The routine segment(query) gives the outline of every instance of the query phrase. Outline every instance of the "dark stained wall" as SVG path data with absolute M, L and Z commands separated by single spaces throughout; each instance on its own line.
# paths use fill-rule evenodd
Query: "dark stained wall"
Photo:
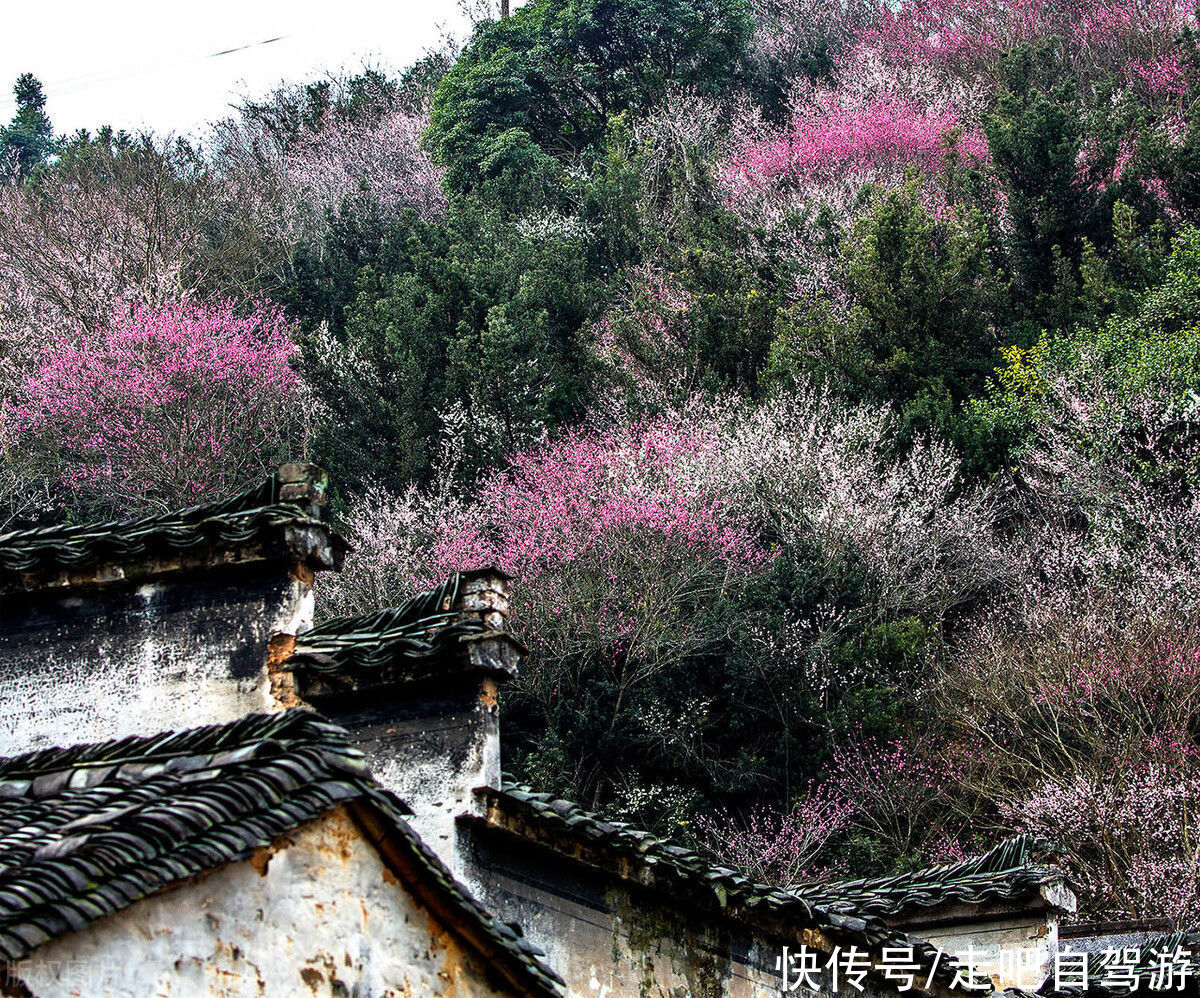
M 323 698 L 312 702 L 314 708 L 349 731 L 353 743 L 364 752 L 374 778 L 405 801 L 413 813 L 409 821 L 425 843 L 457 877 L 462 875 L 462 853 L 456 821 L 459 816 L 484 813 L 475 789 L 482 786 L 498 787 L 500 779 L 498 710 L 495 681 L 469 673 L 349 698 Z
M 539 846 L 498 833 L 476 822 L 464 826 L 468 858 L 465 881 L 481 902 L 500 918 L 519 922 L 527 938 L 547 953 L 547 961 L 566 981 L 568 996 L 617 998 L 778 998 L 781 981 L 776 965 L 784 940 L 770 938 L 686 902 L 581 864 Z M 868 980 L 864 992 L 840 988 L 842 997 L 868 998 L 897 991 L 882 991 Z
M 0 755 L 14 755 L 41 748 L 228 721 L 273 707 L 265 666 L 268 638 L 275 632 L 292 633 L 311 617 L 312 589 L 280 563 L 260 562 L 132 584 L 118 583 L 103 586 L 7 594 L 0 605 Z

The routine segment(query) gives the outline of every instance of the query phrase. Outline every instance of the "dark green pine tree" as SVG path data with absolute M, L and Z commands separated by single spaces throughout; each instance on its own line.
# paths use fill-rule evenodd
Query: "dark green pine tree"
M 1185 129 L 1183 135 L 1173 140 L 1167 138 L 1164 128 L 1148 142 L 1150 160 L 1156 173 L 1164 182 L 1173 205 L 1187 224 L 1200 226 L 1200 42 L 1195 31 L 1189 26 L 1184 28 L 1179 41 L 1186 85 Z
M 996 173 L 1007 195 L 1013 230 L 1010 248 L 1018 313 L 1046 327 L 1069 322 L 1079 279 L 1079 266 L 1085 240 L 1104 253 L 1111 247 L 1113 207 L 1120 200 L 1137 209 L 1141 223 L 1150 223 L 1156 210 L 1146 197 L 1137 170 L 1118 168 L 1123 143 L 1140 125 L 1137 111 L 1107 94 L 1081 95 L 1053 40 L 1016 50 L 1006 63 L 1004 83 L 993 112 L 983 120 Z
M 1008 196 L 1013 226 L 1012 251 L 1018 294 L 1030 312 L 1042 312 L 1058 276 L 1055 269 L 1055 258 L 1064 255 L 1074 262 L 1079 251 L 1081 237 L 1090 227 L 1093 198 L 1077 166 L 1085 137 L 1074 83 L 1066 73 L 1056 73 L 1047 47 L 1019 50 L 1006 66 L 1006 86 L 1001 90 L 995 113 L 985 118 L 985 127 L 993 162 Z
M 22 174 L 26 175 L 48 158 L 53 147 L 53 129 L 45 111 L 46 99 L 41 82 L 32 73 L 25 73 L 18 77 L 13 89 L 17 107 L 14 117 L 2 134 L 5 155 L 15 156 Z

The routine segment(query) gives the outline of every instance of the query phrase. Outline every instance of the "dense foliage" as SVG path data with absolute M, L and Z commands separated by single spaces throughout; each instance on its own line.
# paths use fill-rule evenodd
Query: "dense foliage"
M 284 87 L 214 126 L 206 147 L 109 132 L 54 139 L 37 80 L 21 77 L 0 194 L 0 414 L 3 520 L 23 524 L 161 508 L 248 484 L 283 454 L 304 455 L 334 472 L 336 514 L 356 547 L 342 576 L 325 584 L 325 613 L 366 612 L 463 568 L 495 562 L 517 576 L 514 619 L 533 651 L 505 702 L 507 767 L 541 787 L 701 842 L 728 861 L 778 881 L 885 871 L 962 856 L 1020 828 L 1047 833 L 1067 846 L 1087 917 L 1198 917 L 1200 574 L 1200 70 L 1193 13 L 1170 0 L 849 0 L 533 0 L 394 77 L 381 71 Z

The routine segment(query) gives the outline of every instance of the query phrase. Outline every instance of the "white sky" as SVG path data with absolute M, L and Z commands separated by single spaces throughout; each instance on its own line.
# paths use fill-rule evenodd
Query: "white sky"
M 13 115 L 12 84 L 21 72 L 33 72 L 46 87 L 48 114 L 58 135 L 107 124 L 132 131 L 148 127 L 162 133 L 199 135 L 206 123 L 223 116 L 242 94 L 261 96 L 283 80 L 302 81 L 324 70 L 359 69 L 366 62 L 401 69 L 437 42 L 443 26 L 461 35 L 467 23 L 454 0 L 216 0 L 194 4 L 157 0 L 60 0 L 6 5 L 0 36 L 0 126 Z

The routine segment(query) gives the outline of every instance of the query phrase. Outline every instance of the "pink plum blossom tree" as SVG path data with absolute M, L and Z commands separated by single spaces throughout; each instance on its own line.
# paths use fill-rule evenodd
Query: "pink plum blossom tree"
M 861 34 L 856 50 L 848 55 L 841 73 L 849 75 L 851 65 L 861 71 L 866 65 L 884 65 L 912 73 L 931 68 L 940 75 L 995 84 L 1003 55 L 1022 44 L 1057 37 L 1069 62 L 1083 81 L 1094 84 L 1111 77 L 1153 99 L 1176 93 L 1180 82 L 1175 39 L 1194 11 L 1180 0 L 1066 0 L 1002 2 L 995 0 L 906 0 L 896 5 L 883 7 L 876 22 Z
M 790 811 L 782 812 L 764 808 L 753 810 L 742 819 L 723 813 L 700 816 L 695 830 L 705 841 L 708 848 L 719 861 L 744 872 L 760 883 L 789 887 L 828 879 L 845 874 L 829 856 L 829 845 L 850 827 L 851 805 L 844 797 L 828 788 L 817 787 L 802 797 Z
M 79 144 L 33 181 L 24 182 L 15 168 L 0 176 L 0 277 L 6 289 L 0 307 L 0 397 L 8 395 L 51 339 L 97 331 L 109 319 L 115 306 L 122 301 L 155 307 L 194 292 L 204 279 L 203 230 L 209 202 L 202 173 L 188 154 L 170 143 L 147 140 L 126 144 L 98 141 Z
M 301 452 L 305 426 L 304 392 L 290 362 L 295 349 L 290 326 L 279 309 L 262 302 L 242 311 L 227 301 L 204 305 L 186 303 L 155 307 L 131 305 L 100 331 L 80 337 L 64 337 L 50 345 L 7 413 L 5 429 L 18 447 L 38 449 L 52 457 L 74 502 L 93 515 L 167 510 L 227 494 L 261 478 L 278 460 Z

